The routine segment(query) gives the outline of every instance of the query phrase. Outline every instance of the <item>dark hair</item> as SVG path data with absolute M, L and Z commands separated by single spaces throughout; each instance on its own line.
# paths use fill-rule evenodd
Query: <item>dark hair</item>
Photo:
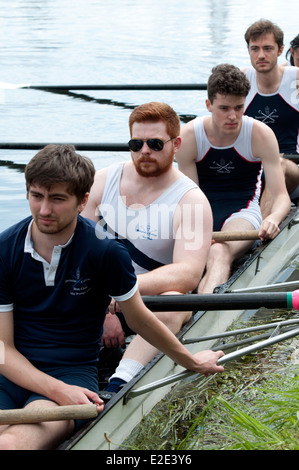
M 290 61 L 291 65 L 295 66 L 294 65 L 294 59 L 291 52 L 291 49 L 293 49 L 293 51 L 299 47 L 299 33 L 290 43 L 290 47 L 286 53 L 286 59 Z
M 233 65 L 227 64 L 220 64 L 213 68 L 210 76 L 208 80 L 207 88 L 208 98 L 210 101 L 212 103 L 217 93 L 224 95 L 231 95 L 242 96 L 246 97 L 250 89 L 250 82 L 242 71 L 238 68 Z
M 180 133 L 180 120 L 176 112 L 170 106 L 165 103 L 157 102 L 149 102 L 151 103 L 146 103 L 139 106 L 134 109 L 130 116 L 129 121 L 130 134 L 132 135 L 132 128 L 134 123 L 137 122 L 151 121 L 154 122 L 163 121 L 166 125 L 168 135 L 172 138 L 177 137 Z
M 246 31 L 244 36 L 248 46 L 251 39 L 254 40 L 260 36 L 266 34 L 273 33 L 276 44 L 277 43 L 279 50 L 283 46 L 284 34 L 280 27 L 268 20 L 260 19 L 251 25 Z
M 35 155 L 26 166 L 25 170 L 25 174 L 27 193 L 32 183 L 50 189 L 54 184 L 66 183 L 69 194 L 75 195 L 80 203 L 87 192 L 89 192 L 94 180 L 95 170 L 94 166 L 89 158 L 79 155 L 73 145 L 56 145 L 52 144 L 46 146 Z

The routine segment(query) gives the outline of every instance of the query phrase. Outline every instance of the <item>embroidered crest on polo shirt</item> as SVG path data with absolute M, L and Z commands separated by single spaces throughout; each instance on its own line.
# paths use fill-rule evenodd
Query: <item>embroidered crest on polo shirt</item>
M 64 283 L 72 283 L 70 294 L 75 296 L 78 295 L 84 295 L 88 293 L 91 289 L 90 283 L 91 279 L 84 274 L 80 273 L 80 268 L 78 267 L 75 272 L 70 279 L 66 279 Z

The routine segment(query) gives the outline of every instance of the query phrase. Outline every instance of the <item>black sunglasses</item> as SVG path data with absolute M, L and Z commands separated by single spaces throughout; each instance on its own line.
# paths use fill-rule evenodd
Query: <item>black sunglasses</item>
M 176 138 L 174 137 L 164 142 L 163 140 L 156 138 L 152 138 L 147 140 L 137 139 L 131 139 L 128 143 L 129 149 L 135 152 L 137 152 L 141 150 L 144 144 L 145 141 L 151 150 L 158 151 L 162 151 L 166 143 Z

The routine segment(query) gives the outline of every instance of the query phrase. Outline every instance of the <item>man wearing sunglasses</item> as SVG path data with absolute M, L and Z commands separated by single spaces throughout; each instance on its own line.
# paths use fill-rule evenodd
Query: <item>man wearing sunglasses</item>
M 212 213 L 207 198 L 194 182 L 184 175 L 173 165 L 174 155 L 181 145 L 179 117 L 171 107 L 164 103 L 153 102 L 139 106 L 132 113 L 129 120 L 131 161 L 115 165 L 97 172 L 87 205 L 82 215 L 98 222 L 98 237 L 114 236 L 123 240 L 129 250 L 137 276 L 139 288 L 142 295 L 175 294 L 185 294 L 196 288 L 202 275 L 207 259 L 212 233 Z M 132 378 L 156 355 L 157 350 L 137 335 L 128 347 L 108 389 L 116 392 L 120 383 L 128 382 Z M 125 346 L 125 334 L 132 333 L 122 321 L 122 314 L 114 315 L 118 306 L 112 302 L 110 306 L 110 313 L 106 317 L 102 343 L 108 347 Z M 173 333 L 177 333 L 190 318 L 192 312 L 156 312 L 157 316 Z
M 259 230 L 260 240 L 273 239 L 279 232 L 279 225 L 290 209 L 290 199 L 287 192 L 279 156 L 278 144 L 274 133 L 266 124 L 244 115 L 244 103 L 250 87 L 248 79 L 238 68 L 228 64 L 221 64 L 214 68 L 208 81 L 206 106 L 211 115 L 196 118 L 184 126 L 181 133 L 182 145 L 176 156 L 180 169 L 197 183 L 208 197 L 212 207 L 215 231 Z M 211 247 L 206 272 L 199 285 L 199 293 L 211 293 L 216 286 L 227 281 L 230 274 L 232 263 L 249 250 L 253 243 L 249 239 L 214 243 Z M 262 166 L 273 200 L 269 215 L 262 220 L 259 202 L 261 187 L 261 176 Z

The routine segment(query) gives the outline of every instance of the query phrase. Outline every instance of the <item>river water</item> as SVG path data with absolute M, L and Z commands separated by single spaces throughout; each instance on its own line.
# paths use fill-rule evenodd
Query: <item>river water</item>
M 212 67 L 218 63 L 229 62 L 241 67 L 250 65 L 244 37 L 245 30 L 253 22 L 262 17 L 277 23 L 285 32 L 285 48 L 298 33 L 298 0 L 290 0 L 285 4 L 280 0 L 184 0 L 52 0 L 0 0 L 0 101 L 1 131 L 0 143 L 36 142 L 97 143 L 107 142 L 120 143 L 128 141 L 128 116 L 135 105 L 154 100 L 167 102 L 180 114 L 203 115 L 205 111 L 205 91 L 78 91 L 66 94 L 18 88 L 13 85 L 59 85 L 173 83 L 206 83 Z M 29 214 L 25 191 L 23 167 L 37 151 L 31 150 L 0 150 L 0 232 Z M 98 170 L 115 161 L 131 158 L 126 152 L 83 152 L 91 157 Z

